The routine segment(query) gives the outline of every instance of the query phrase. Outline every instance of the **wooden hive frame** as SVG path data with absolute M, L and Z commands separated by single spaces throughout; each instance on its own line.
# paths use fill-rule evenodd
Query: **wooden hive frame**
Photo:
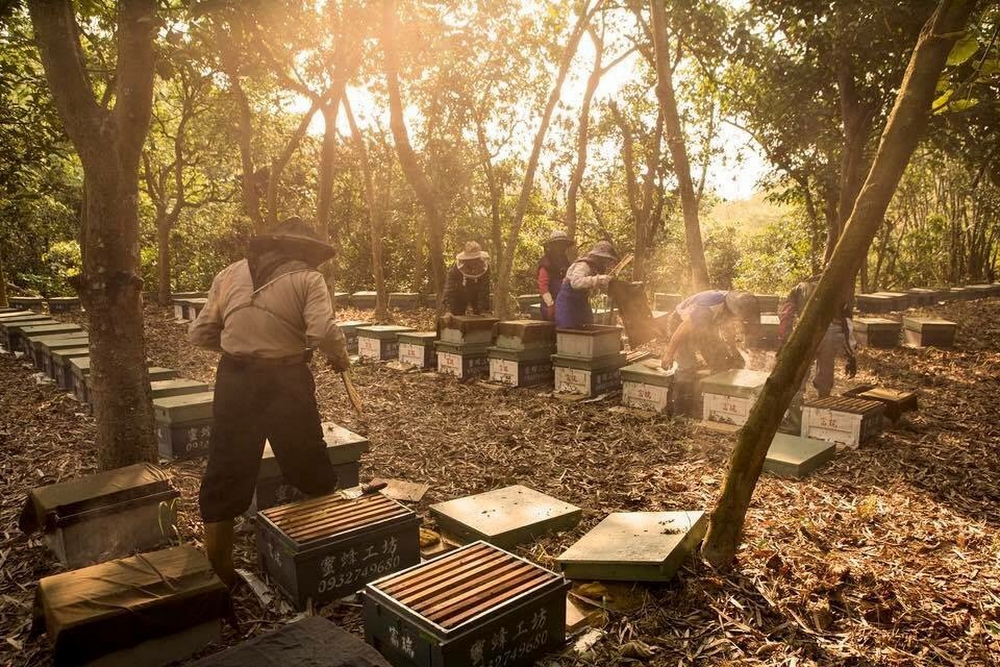
M 296 503 L 274 507 L 260 513 L 297 546 L 347 533 L 362 527 L 368 527 L 377 522 L 404 517 L 412 512 L 408 508 L 380 494 L 372 494 L 353 499 L 345 499 L 336 495 L 326 496 Z

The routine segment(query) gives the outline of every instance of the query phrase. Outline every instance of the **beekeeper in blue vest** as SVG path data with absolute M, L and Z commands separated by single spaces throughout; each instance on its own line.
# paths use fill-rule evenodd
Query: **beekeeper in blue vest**
M 594 323 L 594 314 L 589 302 L 591 292 L 608 286 L 612 279 L 610 272 L 618 262 L 618 256 L 611 241 L 600 241 L 585 255 L 570 266 L 564 278 L 555 303 L 555 320 L 557 328 L 577 328 Z

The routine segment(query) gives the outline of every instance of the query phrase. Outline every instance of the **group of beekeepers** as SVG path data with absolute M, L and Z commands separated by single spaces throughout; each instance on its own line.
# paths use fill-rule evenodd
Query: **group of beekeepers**
M 330 295 L 319 266 L 333 256 L 335 250 L 298 217 L 292 217 L 252 239 L 247 258 L 230 265 L 215 277 L 204 308 L 188 330 L 193 344 L 222 353 L 215 380 L 214 417 L 207 467 L 200 489 L 199 504 L 205 527 L 205 548 L 215 571 L 231 587 L 236 580 L 232 559 L 235 520 L 251 503 L 265 441 L 270 441 L 284 478 L 309 496 L 336 490 L 338 476 L 327 458 L 310 361 L 314 350 L 322 352 L 333 370 L 345 372 L 350 366 L 346 342 L 334 316 Z M 746 292 L 711 290 L 697 293 L 680 302 L 661 325 L 662 338 L 667 340 L 661 366 L 684 374 L 698 369 L 698 353 L 713 372 L 744 366 L 737 342 L 738 328 L 752 341 L 761 317 L 756 297 Z M 611 241 L 601 240 L 575 261 L 570 258 L 574 243 L 570 235 L 558 230 L 550 234 L 536 270 L 543 317 L 561 328 L 577 328 L 594 323 L 590 295 L 611 285 L 620 259 Z M 443 297 L 446 311 L 453 315 L 488 313 L 491 307 L 489 255 L 475 241 L 469 241 L 448 271 Z M 822 397 L 832 390 L 834 361 L 841 347 L 847 352 L 849 375 L 856 369 L 850 333 L 849 310 L 846 306 L 825 336 L 818 355 L 814 384 Z M 815 277 L 796 286 L 780 315 L 782 339 L 787 336 L 816 283 Z

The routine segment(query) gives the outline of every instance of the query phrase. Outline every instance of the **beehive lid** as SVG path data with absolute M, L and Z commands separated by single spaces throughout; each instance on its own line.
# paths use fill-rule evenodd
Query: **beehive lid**
M 209 391 L 194 394 L 178 395 L 153 399 L 154 414 L 155 420 L 162 423 L 183 423 L 208 419 L 212 419 L 212 406 L 215 392 Z
M 207 298 L 190 298 L 186 300 L 186 304 L 196 306 L 204 306 L 207 302 Z
M 462 540 L 483 540 L 504 548 L 510 548 L 551 530 L 561 530 L 571 528 L 577 524 L 582 515 L 582 509 L 524 486 L 515 485 L 475 495 L 455 499 L 430 506 L 429 511 L 442 529 L 452 537 Z
M 0 312 L 0 323 L 4 323 L 8 321 L 22 319 L 29 317 L 44 317 L 48 319 L 52 319 L 46 316 L 21 309 L 12 309 L 14 308 Z
M 369 531 L 374 528 L 415 518 L 415 513 L 403 505 L 379 493 L 365 495 L 348 500 L 335 493 L 330 495 L 314 498 L 266 509 L 257 513 L 288 542 L 295 548 L 306 546 L 320 541 L 345 539 Z
M 147 370 L 148 379 L 151 381 L 156 381 L 174 379 L 177 375 L 177 371 L 173 369 L 161 367 L 149 367 Z
M 153 464 L 141 463 L 72 479 L 64 482 L 36 488 L 30 491 L 19 520 L 19 528 L 26 533 L 55 527 L 68 518 L 90 510 L 160 493 L 174 491 L 168 474 Z
M 45 324 L 57 324 L 59 323 L 47 316 L 37 315 L 27 317 L 5 320 L 1 325 L 9 332 L 22 330 L 23 328 Z
M 909 330 L 921 332 L 925 331 L 946 330 L 958 327 L 956 323 L 935 317 L 928 316 L 926 317 L 904 317 L 903 320 L 904 327 Z
M 456 329 L 464 334 L 476 331 L 483 331 L 487 330 L 491 332 L 496 324 L 499 323 L 499 319 L 481 315 L 452 315 L 441 317 L 440 324 L 442 329 Z
M 413 331 L 399 334 L 398 339 L 400 343 L 406 343 L 424 346 L 431 344 L 435 339 L 436 341 L 438 335 L 436 331 Z
M 409 327 L 397 325 L 372 325 L 357 328 L 357 335 L 365 337 L 374 338 L 382 340 L 393 340 L 397 338 L 400 333 L 416 331 L 413 327 Z
M 211 391 L 211 387 L 206 383 L 191 379 L 182 378 L 178 379 L 171 379 L 151 381 L 151 388 L 153 399 L 164 397 L 206 392 Z
M 559 328 L 556 330 L 557 334 L 585 336 L 609 336 L 616 335 L 620 336 L 623 331 L 621 327 L 609 325 L 592 324 L 577 328 L 570 329 L 564 328 Z
M 824 398 L 814 399 L 803 403 L 804 408 L 824 409 L 833 411 L 864 415 L 884 410 L 883 405 L 880 401 L 867 400 L 862 398 L 830 396 Z
M 328 459 L 335 465 L 358 461 L 364 453 L 368 452 L 370 448 L 370 440 L 339 425 L 331 422 L 322 423 L 324 439 L 327 449 Z M 261 465 L 261 475 L 266 476 L 276 475 L 280 472 L 272 449 L 269 442 L 266 442 Z
M 521 349 L 506 347 L 495 346 L 487 348 L 487 352 L 490 358 L 502 359 L 519 362 L 546 363 L 550 363 L 551 351 L 552 347 L 532 348 Z
M 511 320 L 499 322 L 496 326 L 498 337 L 517 338 L 526 342 L 536 339 L 554 342 L 555 328 L 553 322 L 525 319 L 523 320 Z
M 665 370 L 659 367 L 659 360 L 653 360 L 652 364 L 645 362 L 636 362 L 621 369 L 621 377 L 623 381 L 642 383 L 658 386 L 667 386 L 673 383 L 674 377 L 674 370 Z
M 72 368 L 72 372 L 76 375 L 86 375 L 90 373 L 91 369 L 91 360 L 89 356 L 78 357 L 69 359 L 69 363 Z
M 26 338 L 34 336 L 51 335 L 68 333 L 82 331 L 82 328 L 78 325 L 70 323 L 56 323 L 54 324 L 43 324 L 32 326 L 20 327 L 21 335 Z
M 89 336 L 86 332 L 81 331 L 63 335 L 42 337 L 34 341 L 49 350 L 55 350 L 79 347 L 79 346 L 88 344 Z
M 701 381 L 701 391 L 705 393 L 746 398 L 757 397 L 767 380 L 769 374 L 765 372 L 742 369 L 738 369 L 711 375 Z
M 378 292 L 372 291 L 358 291 L 351 294 L 351 296 L 358 297 L 376 297 Z
M 207 297 L 207 292 L 201 291 L 187 291 L 185 292 L 176 292 L 171 295 L 175 299 L 199 298 L 203 298 Z
M 836 456 L 836 444 L 829 442 L 780 433 L 776 434 L 768 451 L 764 466 L 764 470 L 776 475 L 800 478 L 806 476 Z
M 371 326 L 372 323 L 367 321 L 356 320 L 354 321 L 348 321 L 340 322 L 336 325 L 341 329 L 347 331 L 351 330 L 355 330 L 358 328 Z
M 628 364 L 626 352 L 620 352 L 615 354 L 591 359 L 583 359 L 578 357 L 556 354 L 552 354 L 550 357 L 554 365 L 580 370 L 603 371 L 618 368 L 622 368 Z
M 483 356 L 487 355 L 491 343 L 465 344 L 454 343 L 438 340 L 433 342 L 436 351 L 440 352 L 460 355 L 479 356 Z
M 70 359 L 88 356 L 90 352 L 89 347 L 78 347 L 76 348 L 69 348 L 52 350 L 51 355 L 54 362 L 58 365 L 68 362 Z
M 67 304 L 72 304 L 79 303 L 79 297 L 48 297 L 48 303 Z
M 487 615 L 496 616 L 528 596 L 568 586 L 562 576 L 485 542 L 478 541 L 437 558 L 390 575 L 369 584 L 366 591 L 376 597 L 384 597 L 403 607 L 426 627 L 444 635 L 458 634 L 478 619 Z
M 390 298 L 414 299 L 420 297 L 419 293 L 413 292 L 393 292 L 389 294 Z
M 611 514 L 556 559 L 568 578 L 628 581 L 665 581 L 673 578 L 680 566 L 701 541 L 707 528 L 707 518 L 702 511 L 675 511 L 671 512 L 623 512 Z
M 229 615 L 230 605 L 228 589 L 214 573 L 208 560 L 200 549 L 190 546 L 180 546 L 107 562 L 41 579 L 35 597 L 35 621 L 44 626 L 54 648 L 56 664 L 83 664 L 120 648 L 127 648 L 148 640 L 157 639 Z

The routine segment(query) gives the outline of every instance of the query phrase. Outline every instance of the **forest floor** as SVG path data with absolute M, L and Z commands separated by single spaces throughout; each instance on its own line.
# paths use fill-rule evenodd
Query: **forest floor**
M 1000 352 L 1000 299 L 937 306 L 931 311 L 961 324 L 956 349 L 862 350 L 858 381 L 920 391 L 920 408 L 869 445 L 840 453 L 834 461 L 801 482 L 764 475 L 755 492 L 737 565 L 730 573 L 718 573 L 694 558 L 688 561 L 675 580 L 665 585 L 605 585 L 605 606 L 604 637 L 582 656 L 571 649 L 540 661 L 540 665 L 985 665 L 1000 663 Z M 370 438 L 373 446 L 362 462 L 362 479 L 388 476 L 432 485 L 417 509 L 428 524 L 428 504 L 519 482 L 584 508 L 579 527 L 523 545 L 518 553 L 545 566 L 611 511 L 710 510 L 725 476 L 732 437 L 710 431 L 691 421 L 639 416 L 616 408 L 617 398 L 590 404 L 569 403 L 541 396 L 537 389 L 495 391 L 430 374 L 403 374 L 383 367 L 361 366 L 353 373 L 366 410 L 363 418 L 352 413 L 337 375 L 316 366 L 322 416 Z M 28 638 L 35 581 L 59 570 L 39 539 L 19 534 L 15 523 L 28 489 L 95 471 L 94 423 L 72 398 L 36 380 L 22 362 L 0 355 L 0 577 L 0 665 L 43 665 L 51 660 L 46 637 Z M 192 348 L 167 309 L 147 307 L 148 355 L 156 365 L 177 368 L 183 376 L 212 381 L 215 355 Z M 265 608 L 244 585 L 235 596 L 239 630 L 226 629 L 227 645 L 277 626 L 291 614 Z M 167 464 L 182 494 L 180 533 L 187 542 L 202 543 L 196 500 L 202 461 Z M 317 610 L 346 628 L 361 633 L 359 605 L 339 603 Z M 238 538 L 238 566 L 257 571 L 252 533 Z M 429 312 L 398 318 L 427 328 Z M 345 311 L 344 319 L 365 314 Z

